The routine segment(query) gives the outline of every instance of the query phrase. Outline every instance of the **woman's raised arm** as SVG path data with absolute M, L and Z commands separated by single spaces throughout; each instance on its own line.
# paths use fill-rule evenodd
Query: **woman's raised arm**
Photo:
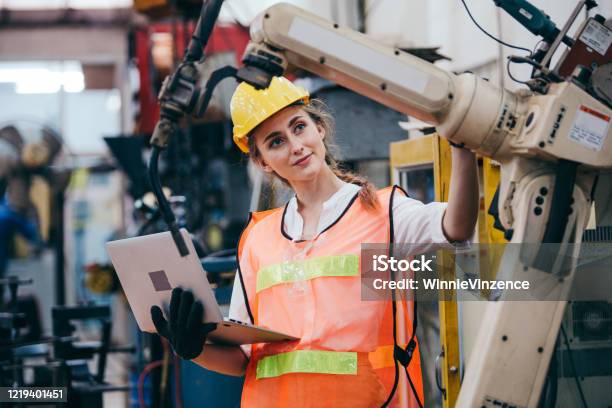
M 475 154 L 469 150 L 455 147 L 451 147 L 452 153 L 451 178 L 448 203 L 442 224 L 444 233 L 449 241 L 466 241 L 473 235 L 478 216 L 479 204 L 479 191 L 477 159 Z

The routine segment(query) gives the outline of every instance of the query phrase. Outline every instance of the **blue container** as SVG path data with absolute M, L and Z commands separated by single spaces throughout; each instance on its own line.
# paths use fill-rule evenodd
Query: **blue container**
M 219 408 L 239 408 L 244 377 L 233 377 L 220 374 L 207 370 L 200 366 L 189 361 L 181 361 L 181 377 L 183 408 L 190 408 L 212 407 Z

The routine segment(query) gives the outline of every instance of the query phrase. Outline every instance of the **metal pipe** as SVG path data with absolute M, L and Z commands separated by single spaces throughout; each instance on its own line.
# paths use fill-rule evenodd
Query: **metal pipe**
M 562 29 L 553 42 L 550 47 L 547 53 L 542 61 L 542 66 L 546 67 L 550 61 L 553 55 L 575 20 L 580 12 L 583 6 L 586 4 L 587 0 L 580 0 L 574 9 L 572 13 Z

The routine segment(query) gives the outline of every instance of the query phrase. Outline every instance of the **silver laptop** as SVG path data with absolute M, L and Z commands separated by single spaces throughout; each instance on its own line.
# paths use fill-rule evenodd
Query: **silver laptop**
M 108 242 L 106 246 L 111 259 L 138 325 L 142 331 L 153 333 L 157 332 L 150 315 L 150 307 L 157 304 L 167 315 L 172 289 L 178 287 L 191 290 L 195 298 L 203 303 L 204 309 L 203 322 L 217 322 L 217 328 L 208 335 L 208 339 L 217 343 L 235 345 L 297 340 L 295 337 L 231 319 L 224 318 L 215 297 L 189 235 L 185 229 L 180 229 L 190 254 L 181 258 L 170 232 L 166 232 Z

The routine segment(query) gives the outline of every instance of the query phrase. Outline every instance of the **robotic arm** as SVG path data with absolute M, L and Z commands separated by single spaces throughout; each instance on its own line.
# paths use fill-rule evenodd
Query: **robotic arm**
M 565 159 L 600 168 L 612 167 L 612 141 L 606 137 L 612 129 L 600 133 L 600 142 L 595 148 L 568 138 L 559 137 L 551 144 L 550 134 L 554 128 L 559 135 L 570 133 L 571 126 L 582 113 L 580 106 L 587 105 L 591 108 L 593 117 L 610 117 L 611 109 L 571 81 L 552 85 L 547 95 L 534 95 L 528 92 L 511 93 L 471 74 L 454 75 L 414 56 L 393 48 L 381 45 L 365 35 L 337 25 L 289 4 L 279 4 L 267 9 L 251 25 L 251 41 L 245 53 L 244 63 L 257 65 L 259 59 L 278 66 L 283 71 L 290 66 L 299 67 L 338 83 L 394 109 L 436 126 L 442 136 L 456 143 L 460 143 L 482 155 L 503 161 L 518 155 L 550 161 Z
M 516 243 L 579 243 L 588 220 L 592 190 L 599 170 L 612 168 L 612 107 L 607 99 L 593 91 L 593 85 L 579 65 L 594 66 L 591 60 L 578 61 L 576 74 L 565 78 L 530 59 L 542 75 L 549 73 L 549 78 L 536 78 L 538 86 L 516 92 L 505 90 L 471 74 L 455 75 L 399 50 L 381 45 L 361 33 L 345 28 L 289 4 L 278 4 L 264 11 L 251 25 L 251 40 L 243 60 L 247 68 L 258 74 L 250 77 L 249 83 L 264 88 L 272 76 L 294 67 L 305 69 L 373 99 L 394 109 L 436 126 L 442 136 L 501 163 L 501 179 L 498 202 L 501 222 Z M 486 318 L 475 348 L 479 350 L 468 364 L 457 406 L 462 407 L 505 405 L 519 407 L 537 406 L 554 347 L 566 302 L 505 302 L 503 295 L 500 301 L 489 303 Z M 588 19 L 575 40 L 566 37 L 567 29 L 559 30 L 526 1 L 495 1 L 509 13 L 522 15 L 526 26 L 533 32 L 537 31 L 556 47 L 562 41 L 567 44 L 589 43 L 588 33 L 590 24 L 605 38 L 612 38 L 612 31 L 598 19 Z M 571 286 L 574 271 L 561 273 L 555 265 L 543 266 L 507 254 L 498 272 L 499 276 L 549 275 L 559 293 L 567 292 Z M 611 47 L 609 42 L 595 55 L 611 79 Z M 565 256 L 577 257 L 580 245 L 562 246 Z M 577 10 L 589 2 L 581 1 Z M 535 18 L 528 18 L 522 10 Z
M 251 42 L 245 53 L 244 64 L 262 67 L 262 71 L 270 73 L 270 64 L 282 72 L 290 66 L 302 68 L 331 80 L 399 111 L 436 126 L 443 137 L 502 163 L 502 179 L 500 189 L 500 220 L 506 229 L 515 230 L 513 206 L 509 205 L 517 184 L 529 167 L 528 165 L 510 165 L 521 158 L 534 160 L 552 166 L 561 159 L 583 164 L 584 168 L 612 168 L 612 140 L 608 136 L 612 131 L 609 125 L 612 112 L 609 106 L 586 91 L 579 82 L 569 81 L 550 84 L 547 94 L 537 94 L 524 90 L 514 93 L 500 88 L 471 74 L 454 75 L 418 58 L 395 49 L 381 45 L 361 33 L 345 28 L 289 4 L 279 4 L 268 9 L 255 20 L 251 27 Z M 539 236 L 523 237 L 523 241 L 538 242 L 544 239 L 543 231 Z M 561 242 L 559 234 L 555 238 L 549 237 L 548 242 Z M 590 129 L 590 125 L 601 130 Z

